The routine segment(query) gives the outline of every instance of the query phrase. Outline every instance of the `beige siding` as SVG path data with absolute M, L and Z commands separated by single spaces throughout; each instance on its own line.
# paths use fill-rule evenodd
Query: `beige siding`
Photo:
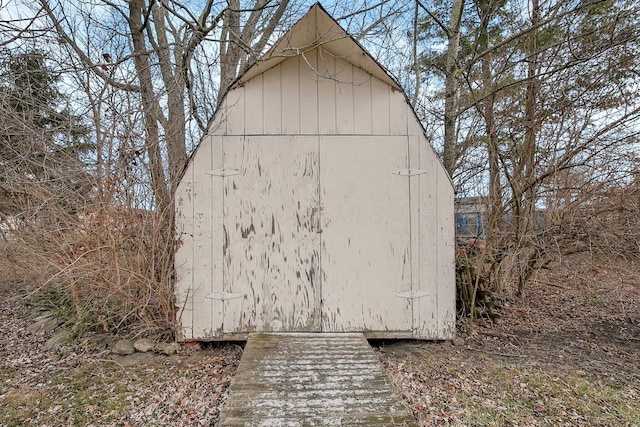
M 282 93 L 281 96 L 283 101 L 281 105 L 282 111 L 282 133 L 286 135 L 293 135 L 301 133 L 300 101 L 300 57 L 295 57 L 282 63 L 280 69 L 282 75 L 281 78 L 282 83 L 281 88 Z
M 284 136 L 276 137 L 248 137 L 231 138 L 225 142 L 226 166 L 241 172 L 226 178 L 224 210 L 224 222 L 226 249 L 224 254 L 226 291 L 238 296 L 225 302 L 224 333 L 260 331 L 308 331 L 319 330 L 320 299 L 317 275 L 319 271 L 319 234 L 312 229 L 313 209 L 318 206 L 318 171 L 317 138 Z
M 176 232 L 182 243 L 176 254 L 176 297 L 181 326 L 180 339 L 229 339 L 253 331 L 367 331 L 370 336 L 405 336 L 428 339 L 451 339 L 455 328 L 455 296 L 453 254 L 453 187 L 401 91 L 327 50 L 315 49 L 276 63 L 230 91 L 215 119 L 188 167 L 176 193 Z
M 212 300 L 207 297 L 213 290 L 213 284 L 211 280 L 212 265 L 213 217 L 212 195 L 214 178 L 210 173 L 212 169 L 212 147 L 211 138 L 205 138 L 198 149 L 198 153 L 193 162 L 193 193 L 194 199 L 193 220 L 194 224 L 193 229 L 194 242 L 193 257 L 193 284 L 192 293 L 194 314 L 193 319 L 193 332 L 195 336 L 210 336 L 214 335 L 211 330 L 213 325 L 212 312 Z
M 299 130 L 301 134 L 318 134 L 318 87 L 317 83 L 319 78 L 316 70 L 318 66 L 317 57 L 317 49 L 312 51 L 305 53 L 299 57 L 299 83 L 300 87 L 298 99 L 286 99 L 284 102 L 298 105 L 300 125 Z M 291 61 L 290 59 L 284 62 Z
M 223 214 L 224 198 L 224 188 L 225 178 L 224 173 L 219 173 L 224 167 L 224 149 L 226 137 L 218 136 L 212 136 L 211 141 L 212 146 L 211 150 L 212 156 L 212 172 L 209 171 L 211 187 L 211 218 L 212 222 L 211 261 L 212 267 L 210 271 L 203 271 L 203 274 L 209 274 L 211 282 L 211 294 L 207 296 L 211 303 L 211 324 L 208 329 L 206 328 L 212 336 L 220 337 L 223 331 L 221 325 L 224 315 L 225 294 L 219 292 L 224 290 L 223 274 L 224 268 L 223 264 L 224 242 Z
M 407 167 L 406 138 L 398 137 L 394 138 L 375 136 L 354 136 L 350 137 L 322 137 L 320 141 L 321 171 L 321 201 L 323 209 L 322 264 L 323 331 L 411 331 L 411 300 L 397 295 L 410 289 L 409 234 L 409 196 L 406 178 L 393 173 Z
M 299 56 L 290 58 L 232 90 L 227 96 L 225 106 L 219 115 L 223 115 L 226 126 L 218 126 L 213 132 L 217 134 L 236 135 L 297 135 L 330 135 L 334 134 L 353 135 L 407 135 L 407 105 L 404 95 L 399 91 L 349 63 L 321 49 L 316 49 Z
M 219 112 L 218 117 L 221 117 L 222 122 L 221 126 L 216 124 L 210 131 L 210 133 L 221 135 L 241 135 L 245 133 L 245 91 L 243 87 L 237 89 L 230 92 L 225 99 L 224 105 L 223 109 Z
M 403 93 L 393 88 L 390 88 L 389 108 L 390 114 L 390 135 L 408 135 L 408 128 L 409 126 L 407 120 L 415 121 L 415 118 L 409 106 Z
M 434 169 L 439 166 L 431 149 L 421 135 L 411 135 L 411 139 L 419 146 L 419 169 L 427 171 L 427 173 L 419 175 L 417 179 L 420 193 L 419 229 L 419 254 L 418 259 L 422 290 L 428 294 L 419 300 L 420 306 L 420 314 L 417 331 L 419 337 L 431 339 L 437 339 L 439 334 L 438 327 L 438 292 L 437 283 L 438 253 L 439 249 L 437 233 L 438 228 L 437 219 L 437 185 Z
M 193 338 L 193 297 L 192 293 L 193 283 L 193 251 L 195 246 L 193 232 L 193 209 L 194 205 L 193 192 L 193 173 L 194 163 L 191 162 L 176 190 L 175 198 L 176 214 L 176 234 L 177 248 L 175 256 L 175 264 L 176 282 L 175 287 L 177 320 L 178 326 L 178 338 L 182 340 L 189 340 Z
M 408 143 L 408 168 L 412 171 L 410 175 L 401 177 L 406 180 L 409 189 L 410 197 L 410 209 L 408 213 L 410 218 L 410 239 L 411 291 L 417 294 L 413 301 L 413 315 L 412 329 L 414 334 L 418 333 L 420 329 L 420 324 L 424 317 L 423 310 L 425 306 L 425 301 L 428 295 L 421 295 L 422 292 L 432 293 L 421 276 L 420 240 L 421 236 L 420 228 L 421 196 L 420 187 L 421 179 L 420 175 L 412 175 L 420 170 L 419 143 L 419 139 L 414 136 L 406 136 Z M 405 121 L 405 133 L 408 125 Z
M 438 255 L 437 291 L 438 295 L 438 323 L 439 339 L 452 339 L 455 335 L 455 320 L 456 316 L 455 297 L 455 268 L 454 249 L 455 242 L 454 215 L 454 194 L 449 177 L 442 167 L 437 167 L 433 169 L 438 183 L 437 193 Z
M 335 71 L 335 58 L 320 48 L 318 51 L 318 68 L 319 76 L 316 75 L 318 95 L 318 133 L 321 135 L 332 134 L 336 134 L 336 113 L 337 109 Z M 305 103 L 305 100 L 300 101 Z
M 282 70 L 280 64 L 264 73 L 263 86 L 263 115 L 264 121 L 263 128 L 265 134 L 275 134 L 277 135 L 282 133 L 282 120 L 283 112 L 281 84 L 282 74 Z M 292 83 L 285 79 L 285 86 Z
M 265 104 L 263 102 L 264 84 L 264 76 L 262 73 L 246 83 L 244 87 L 245 97 L 245 112 L 244 133 L 248 135 L 256 135 L 263 134 L 263 124 Z
M 390 99 L 389 95 L 391 90 L 389 86 L 375 78 L 371 80 L 371 93 L 372 131 L 374 135 L 388 135 L 390 130 Z
M 371 100 L 371 80 L 376 79 L 359 68 L 353 67 L 354 101 L 354 133 L 366 135 L 372 134 L 372 117 L 371 113 L 373 108 Z
M 336 60 L 336 110 L 336 134 L 351 134 L 355 133 L 354 112 L 354 96 L 353 73 L 353 66 L 341 60 Z

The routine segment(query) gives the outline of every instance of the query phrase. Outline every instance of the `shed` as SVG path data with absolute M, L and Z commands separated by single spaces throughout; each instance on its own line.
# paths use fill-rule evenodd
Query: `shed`
M 243 340 L 250 332 L 364 332 L 368 338 L 452 339 L 455 331 L 454 192 L 450 179 L 424 135 L 424 131 L 398 83 L 317 3 L 263 57 L 233 84 L 189 162 L 175 193 L 177 248 L 175 257 L 178 340 Z

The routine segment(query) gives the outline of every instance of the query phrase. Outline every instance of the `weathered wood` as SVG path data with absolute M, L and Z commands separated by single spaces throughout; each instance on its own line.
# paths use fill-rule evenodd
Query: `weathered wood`
M 374 135 L 388 135 L 390 130 L 390 95 L 391 87 L 376 78 L 372 78 L 371 81 L 372 131 Z
M 371 82 L 374 77 L 359 68 L 354 67 L 353 70 L 354 94 L 354 130 L 356 134 L 368 135 L 372 134 L 372 109 L 376 107 L 372 105 Z
M 211 215 L 212 225 L 211 258 L 210 284 L 211 293 L 215 293 L 220 289 L 224 290 L 224 279 L 223 275 L 224 267 L 224 220 L 223 216 L 224 196 L 224 185 L 227 178 L 212 176 L 210 181 L 211 187 Z M 208 329 L 216 339 L 220 339 L 222 332 L 222 324 L 224 317 L 224 300 L 212 299 L 208 296 L 211 301 L 211 324 Z M 224 169 L 224 142 L 228 137 L 213 135 L 211 138 L 212 149 L 212 166 L 213 170 Z
M 282 73 L 281 66 L 279 65 L 263 73 L 263 84 L 263 112 L 264 124 L 263 128 L 265 134 L 274 134 L 278 135 L 282 133 L 282 115 L 283 110 L 282 97 L 283 94 L 281 86 Z M 285 87 L 295 82 L 284 81 Z
M 407 168 L 407 139 L 399 137 L 360 136 L 322 137 L 320 141 L 321 174 L 321 202 L 323 206 L 322 265 L 323 331 L 411 331 L 411 300 L 399 297 L 398 293 L 410 290 L 409 229 L 409 198 L 407 180 L 392 173 Z
M 176 281 L 175 288 L 178 338 L 182 340 L 189 340 L 193 338 L 193 251 L 195 246 L 193 233 L 194 229 L 193 221 L 194 217 L 193 212 L 194 205 L 193 192 L 193 172 L 194 164 L 190 162 L 184 175 L 177 188 L 175 195 L 176 219 L 176 246 L 175 263 Z
M 438 298 L 438 339 L 453 339 L 455 335 L 455 320 L 456 316 L 455 295 L 455 286 L 450 286 L 451 283 L 455 284 L 455 264 L 454 251 L 455 247 L 454 214 L 454 194 L 449 177 L 444 168 L 435 168 L 435 173 L 437 185 L 437 214 L 436 219 L 438 226 L 437 234 L 438 238 L 437 244 L 438 248 L 438 266 L 436 282 Z
M 218 114 L 223 124 L 214 126 L 210 131 L 210 134 L 225 135 L 245 135 L 245 104 L 246 100 L 244 87 L 240 87 L 230 93 L 226 96 L 223 108 Z
M 263 75 L 261 74 L 246 83 L 244 87 L 245 101 L 245 119 L 244 126 L 245 134 L 250 135 L 258 135 L 264 133 L 263 123 L 264 117 L 263 90 Z M 232 109 L 229 113 L 233 113 Z
M 336 95 L 335 100 L 336 122 L 336 134 L 352 134 L 355 132 L 354 113 L 355 115 L 354 100 L 353 69 L 353 65 L 340 58 L 335 58 Z
M 379 361 L 361 334 L 250 334 L 237 373 L 232 382 L 227 403 L 221 412 L 220 426 L 256 426 L 261 425 L 322 426 L 339 425 L 343 426 L 374 425 L 401 426 L 416 426 L 416 422 L 403 401 L 393 388 Z
M 318 49 L 313 50 L 301 53 L 299 61 L 300 79 L 299 77 L 300 91 L 300 95 L 298 103 L 299 106 L 300 134 L 311 134 L 316 135 L 318 132 L 318 82 L 319 78 L 317 69 L 318 65 Z
M 335 134 L 337 130 L 336 123 L 336 82 L 335 57 L 330 53 L 324 50 L 321 47 L 317 49 L 318 53 L 318 70 L 320 75 L 317 77 L 318 81 L 317 87 L 318 91 L 318 134 Z
M 176 254 L 176 300 L 180 317 L 179 339 L 233 339 L 254 331 L 360 331 L 376 337 L 452 338 L 455 324 L 453 246 L 453 188 L 421 126 L 396 83 L 317 5 L 302 20 L 268 53 L 266 61 L 260 61 L 230 90 L 188 167 L 176 194 L 176 237 L 183 242 Z
M 212 247 L 214 229 L 213 216 L 214 210 L 212 204 L 213 180 L 220 179 L 209 174 L 213 169 L 213 151 L 212 136 L 202 141 L 196 157 L 193 162 L 194 171 L 193 178 L 193 195 L 194 201 L 193 218 L 194 224 L 193 228 L 194 244 L 192 257 L 193 261 L 193 284 L 192 293 L 194 314 L 193 319 L 193 332 L 195 336 L 215 337 L 214 326 L 217 322 L 212 317 L 212 305 L 214 301 L 206 297 L 213 291 L 213 284 L 211 280 L 213 256 Z
M 419 298 L 412 298 L 412 330 L 417 337 L 420 331 L 423 321 L 422 317 L 426 314 L 422 310 L 425 306 L 425 299 L 433 297 L 433 291 L 425 284 L 429 277 L 423 277 L 421 273 L 421 247 L 420 243 L 423 236 L 421 232 L 421 211 L 423 203 L 422 201 L 421 184 L 422 184 L 421 175 L 429 175 L 428 169 L 426 174 L 409 175 L 404 178 L 407 182 L 409 188 L 410 208 L 409 214 L 411 223 L 410 237 L 411 245 L 410 255 L 411 273 L 411 291 L 415 294 L 419 292 L 426 295 Z M 408 144 L 409 169 L 414 170 L 424 170 L 420 162 L 420 140 L 414 136 L 407 136 Z M 407 127 L 405 121 L 405 133 Z
M 281 85 L 282 97 L 282 134 L 294 135 L 300 133 L 301 118 L 300 115 L 301 110 L 300 106 L 302 102 L 300 96 L 300 58 L 297 56 L 287 60 L 282 63 L 280 68 L 281 72 L 281 81 L 285 83 Z
M 415 178 L 419 185 L 419 195 L 420 203 L 418 236 L 419 242 L 419 251 L 416 260 L 421 280 L 421 289 L 430 293 L 428 297 L 421 298 L 416 302 L 418 309 L 415 320 L 416 332 L 416 337 L 428 339 L 439 339 L 438 322 L 438 299 L 437 276 L 438 256 L 439 248 L 437 238 L 439 225 L 437 221 L 437 184 L 434 178 L 435 168 L 439 166 L 431 148 L 426 143 L 419 143 L 424 140 L 421 133 L 423 129 L 413 126 L 411 138 L 414 144 L 419 146 L 419 168 L 429 171 L 428 175 L 421 175 Z
M 390 119 L 390 128 L 389 133 L 392 135 L 408 135 L 408 120 L 415 121 L 415 117 L 406 99 L 405 95 L 401 91 L 391 88 L 390 91 L 389 103 Z
M 318 159 L 316 138 L 290 137 L 255 137 L 237 138 L 225 143 L 226 165 L 239 170 L 240 174 L 229 177 L 226 182 L 224 207 L 225 251 L 225 284 L 227 292 L 241 296 L 225 302 L 224 333 L 234 333 L 256 331 L 319 331 L 320 298 L 318 282 L 319 266 L 319 234 L 312 228 L 313 213 L 318 204 Z

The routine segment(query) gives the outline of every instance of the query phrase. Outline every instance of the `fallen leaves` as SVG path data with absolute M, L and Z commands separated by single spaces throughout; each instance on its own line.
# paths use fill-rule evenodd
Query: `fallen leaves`
M 44 347 L 48 334 L 34 334 L 28 331 L 29 319 L 20 316 L 23 303 L 18 299 L 10 297 L 16 289 L 0 285 L 0 408 L 0 425 L 52 425 L 126 426 L 161 425 L 184 426 L 206 426 L 215 425 L 226 394 L 226 390 L 234 374 L 242 352 L 241 348 L 234 344 L 206 345 L 193 344 L 180 355 L 168 357 L 155 355 L 146 363 L 125 368 L 113 359 L 104 347 L 92 350 L 76 343 L 65 346 L 54 352 Z
M 385 368 L 406 399 L 422 426 L 458 425 L 513 426 L 638 425 L 640 410 L 638 395 L 640 384 L 637 356 L 640 352 L 640 285 L 637 279 L 640 266 L 639 260 L 606 260 L 607 268 L 595 267 L 592 260 L 576 257 L 541 274 L 540 283 L 534 283 L 527 290 L 527 300 L 510 300 L 509 309 L 502 312 L 503 319 L 491 328 L 481 329 L 465 337 L 463 346 L 454 346 L 447 343 L 387 342 L 378 351 Z M 560 284 L 562 288 L 549 285 Z

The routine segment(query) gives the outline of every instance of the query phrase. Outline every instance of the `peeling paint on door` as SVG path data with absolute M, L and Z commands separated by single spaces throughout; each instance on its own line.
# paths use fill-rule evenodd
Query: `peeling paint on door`
M 225 165 L 240 170 L 240 174 L 225 179 L 224 221 L 229 243 L 225 255 L 224 287 L 227 292 L 241 294 L 242 298 L 225 301 L 224 333 L 255 331 L 320 331 L 320 291 L 317 278 L 319 269 L 319 235 L 311 228 L 312 213 L 318 204 L 318 163 L 317 138 L 284 137 L 237 137 L 225 142 Z

